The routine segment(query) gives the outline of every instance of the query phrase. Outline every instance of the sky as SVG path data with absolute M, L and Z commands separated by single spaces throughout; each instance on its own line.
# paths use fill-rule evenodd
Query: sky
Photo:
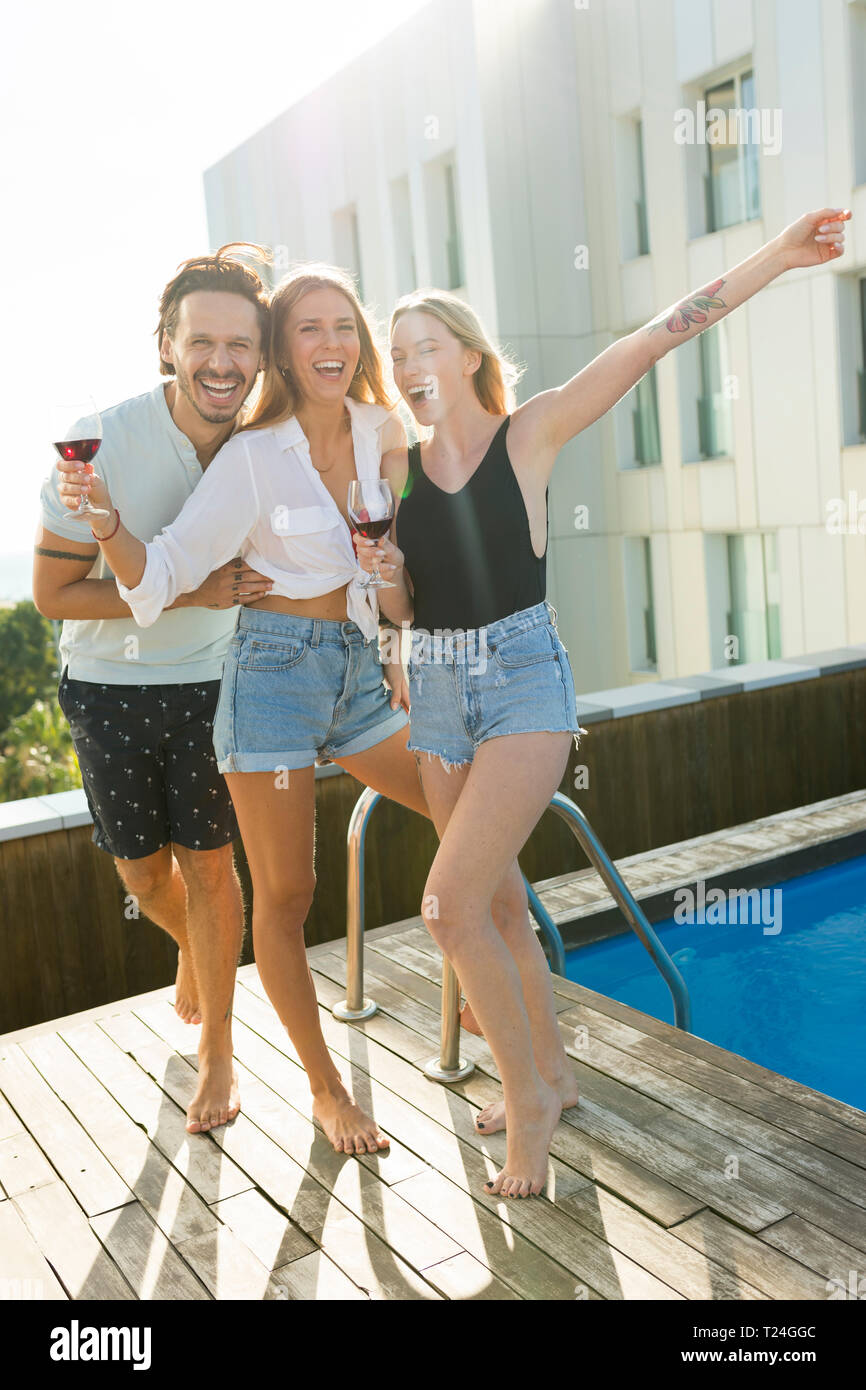
M 4 213 L 0 222 L 5 313 L 2 362 L 7 445 L 0 513 L 0 559 L 31 549 L 38 518 L 38 491 L 55 458 L 48 435 L 50 406 L 89 394 L 102 407 L 150 389 L 159 378 L 154 333 L 158 295 L 181 261 L 208 250 L 202 171 L 421 8 L 428 0 L 331 0 L 324 6 L 305 0 L 256 0 L 256 4 L 153 0 L 135 7 L 102 0 L 31 0 L 4 9 L 4 40 L 0 54 L 0 159 Z

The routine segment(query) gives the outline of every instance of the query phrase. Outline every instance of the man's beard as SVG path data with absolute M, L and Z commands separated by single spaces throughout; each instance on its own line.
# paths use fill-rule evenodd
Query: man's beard
M 201 418 L 208 423 L 219 424 L 230 424 L 237 418 L 255 383 L 255 377 L 246 389 L 240 402 L 230 416 L 223 413 L 209 413 L 199 403 L 195 396 L 189 375 L 175 362 L 175 375 L 178 388 Z M 245 380 L 242 375 L 238 375 L 218 379 L 227 381 L 236 380 L 243 386 Z M 218 406 L 214 405 L 214 411 L 218 411 Z

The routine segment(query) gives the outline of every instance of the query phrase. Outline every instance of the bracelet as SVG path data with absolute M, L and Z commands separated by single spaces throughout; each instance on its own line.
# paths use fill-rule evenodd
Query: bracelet
M 99 536 L 91 529 L 92 534 L 97 541 L 105 541 L 112 538 L 116 533 L 119 528 L 120 522 L 120 515 L 119 510 L 115 507 L 116 517 L 116 522 L 112 531 L 107 536 Z

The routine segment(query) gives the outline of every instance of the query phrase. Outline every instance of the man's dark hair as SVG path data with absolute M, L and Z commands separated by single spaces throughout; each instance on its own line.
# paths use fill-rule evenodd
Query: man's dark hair
M 160 354 L 164 334 L 172 337 L 176 329 L 180 305 L 185 296 L 194 291 L 214 291 L 239 294 L 254 304 L 257 310 L 264 354 L 268 341 L 268 291 L 258 271 L 240 259 L 241 255 L 264 266 L 270 264 L 271 256 L 265 248 L 251 243 L 236 242 L 223 245 L 212 255 L 190 259 L 179 266 L 177 275 L 166 285 L 160 300 L 160 316 L 156 336 Z M 163 375 L 175 376 L 174 367 L 160 356 L 160 370 Z

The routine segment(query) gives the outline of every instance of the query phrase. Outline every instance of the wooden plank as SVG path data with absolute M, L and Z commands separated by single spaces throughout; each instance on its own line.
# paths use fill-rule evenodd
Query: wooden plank
M 79 1070 L 66 1063 L 57 1072 L 51 1071 L 52 1080 L 68 1104 L 75 1106 L 92 1138 L 123 1178 L 152 1219 L 169 1238 L 180 1240 L 213 1228 L 217 1222 L 211 1210 L 149 1138 L 143 1127 L 133 1121 L 115 1098 L 111 1088 L 123 1095 L 129 1061 L 94 1023 L 84 1023 L 68 1030 L 51 1045 L 67 1047 Z M 40 1063 L 48 1069 L 51 1065 L 48 1041 L 40 1041 Z M 100 1080 L 93 1074 L 81 1057 L 100 1068 Z
M 485 1161 L 481 1152 L 486 1143 L 500 1150 L 500 1162 L 504 1159 L 505 1135 L 485 1137 L 478 1134 L 471 1122 L 474 1110 L 443 1089 L 432 1086 L 413 1069 L 382 1049 L 376 1048 L 374 1056 L 371 1048 L 370 1065 L 376 1077 L 373 1083 L 376 1112 L 391 1132 L 416 1145 L 429 1161 L 457 1184 L 480 1195 L 482 1183 L 495 1168 Z M 605 1244 L 578 1227 L 561 1212 L 552 1212 L 548 1203 L 514 1204 L 506 1204 L 511 1223 L 544 1250 L 567 1266 L 573 1262 L 575 1249 L 588 1242 L 599 1260 Z M 438 1106 L 443 1123 L 439 1128 L 424 1114 L 413 1109 L 409 1102 Z M 268 1057 L 253 1059 L 245 1049 L 249 1040 L 243 1040 L 238 1044 L 245 1061 L 254 1066 L 258 1074 L 264 1074 Z M 334 1033 L 347 1028 L 324 1016 L 323 1025 L 330 1046 L 335 1047 Z M 462 1110 L 464 1123 L 459 1132 L 466 1142 L 459 1142 L 448 1130 Z M 389 1092 L 379 1084 L 384 1077 L 379 1061 L 391 1072 L 386 1078 L 395 1091 Z M 414 1188 L 408 1183 L 401 1183 L 399 1188 L 411 1198 Z M 556 1201 L 560 1201 L 561 1193 L 557 1188 Z
M 244 1190 L 252 1184 L 234 1164 L 214 1147 L 206 1134 L 188 1134 L 185 1129 L 185 1110 L 167 1102 L 165 1090 L 114 1044 L 107 1030 L 119 1031 L 124 1015 L 119 1015 L 103 1021 L 102 1025 L 89 1025 L 86 1032 L 69 1039 L 81 1060 L 93 1071 L 99 1074 L 110 1094 L 144 1132 L 151 1142 L 171 1163 L 203 1200 L 208 1203 Z
M 584 1190 L 565 1199 L 564 1207 L 580 1219 L 581 1223 L 612 1247 L 622 1252 L 688 1299 L 697 1300 L 722 1299 L 726 1300 L 759 1299 L 764 1297 L 759 1285 L 735 1264 L 727 1266 L 711 1243 L 704 1247 L 691 1248 L 677 1237 L 687 1223 L 682 1223 L 672 1232 L 660 1227 L 611 1193 L 596 1187 Z M 730 1224 L 708 1212 L 721 1231 L 735 1230 Z M 689 1220 L 698 1222 L 703 1213 L 698 1213 Z M 761 1241 L 747 1237 L 757 1247 Z M 697 1253 L 705 1248 L 708 1253 Z
M 322 1251 L 316 1251 L 282 1268 L 279 1272 L 281 1283 L 292 1299 L 307 1301 L 367 1301 L 367 1295 L 353 1283 L 333 1261 Z
M 590 1034 L 588 1045 L 581 1049 L 580 1058 L 603 1070 L 688 1117 L 698 1120 L 720 1136 L 727 1136 L 741 1148 L 771 1160 L 781 1169 L 794 1171 L 852 1202 L 866 1204 L 866 1186 L 861 1168 L 839 1159 L 779 1128 L 703 1091 L 699 1087 L 642 1061 L 631 1053 L 621 1052 Z M 560 1030 L 569 1026 L 570 1015 L 561 1015 Z M 576 1055 L 566 1042 L 566 1050 Z
M 229 1227 L 267 1270 L 272 1271 L 314 1251 L 316 1245 L 259 1190 L 251 1189 L 216 1203 L 212 1209 L 219 1220 Z
M 337 1154 L 321 1133 L 274 1091 L 255 1079 L 238 1061 L 238 1075 L 242 1078 L 243 1112 L 232 1125 L 213 1130 L 208 1137 L 249 1168 L 247 1126 L 251 1121 L 263 1132 L 256 1139 L 259 1146 L 268 1137 L 291 1156 L 308 1177 L 321 1184 L 390 1246 L 414 1270 L 458 1252 L 451 1241 L 398 1197 L 392 1199 L 388 1186 L 354 1157 Z M 168 1046 L 158 1042 L 134 1052 L 144 1066 L 155 1056 L 157 1069 L 164 1069 L 163 1084 L 170 1085 L 177 1100 L 194 1086 L 195 1071 L 179 1057 L 176 1061 L 188 1070 L 184 1080 L 179 1070 L 165 1067 L 162 1058 Z M 287 1208 L 293 1218 L 304 1224 L 293 1208 Z M 417 1160 L 413 1158 L 410 1171 L 417 1171 Z
M 18 1195 L 15 1199 L 15 1205 L 41 1251 L 60 1277 L 71 1298 L 78 1300 L 132 1300 L 135 1296 L 130 1287 L 95 1235 L 83 1212 L 64 1185 L 57 1181 Z
M 526 1297 L 541 1298 L 558 1296 L 544 1291 L 548 1279 L 542 1276 L 542 1288 L 528 1293 L 515 1282 L 514 1266 L 520 1264 L 520 1280 L 531 1267 L 530 1288 L 540 1276 L 536 1260 L 532 1262 L 522 1241 L 530 1241 L 535 1250 L 567 1271 L 571 1281 L 557 1281 L 569 1291 L 557 1295 L 569 1298 L 599 1296 L 607 1300 L 625 1298 L 679 1299 L 681 1295 L 626 1255 L 621 1254 L 546 1200 L 527 1202 L 502 1201 L 492 1204 L 489 1198 L 473 1197 L 448 1183 L 438 1174 L 428 1174 L 400 1184 L 414 1203 L 447 1229 L 466 1229 L 464 1243 L 470 1251 Z M 498 1243 L 493 1241 L 488 1228 L 484 1229 L 483 1244 L 472 1243 L 473 1227 L 480 1233 L 486 1224 L 484 1218 L 491 1214 L 492 1205 L 500 1222 Z M 466 1203 L 474 1201 L 472 1212 Z
M 792 1210 L 828 1232 L 859 1247 L 866 1252 L 866 1213 L 862 1207 L 853 1205 L 816 1184 L 789 1171 L 782 1172 L 771 1163 L 750 1152 L 732 1151 L 731 1145 L 716 1136 L 702 1124 L 670 1111 L 661 1131 L 665 1138 L 692 1151 L 707 1163 L 716 1165 L 720 1172 L 731 1170 L 731 1159 L 736 1158 L 739 1165 L 747 1164 L 750 1184 L 766 1193 L 783 1191 L 786 1203 Z
M 866 1114 L 846 1104 L 740 1056 L 696 1035 L 683 1032 L 670 1024 L 559 976 L 554 976 L 554 990 L 557 995 L 635 1028 L 647 1036 L 665 1043 L 674 1050 L 702 1059 L 806 1107 L 846 1125 L 860 1133 L 866 1134 Z
M 279 1062 L 279 1076 L 273 1075 L 267 1082 L 294 1110 L 312 1125 L 312 1098 L 306 1074 L 296 1057 L 287 1036 L 270 1005 L 261 1005 L 261 1012 L 270 1028 L 276 1027 L 281 1037 L 285 1039 L 290 1052 L 288 1057 L 281 1053 L 279 1058 L 273 1057 L 275 1063 Z M 356 1159 L 390 1184 L 423 1168 L 415 1155 L 396 1142 L 392 1142 L 387 1153 L 387 1169 L 381 1168 L 381 1160 L 375 1155 L 359 1155 Z M 179 1021 L 175 1012 L 159 1006 L 142 1010 L 141 1019 L 154 1031 L 152 1041 L 159 1037 L 171 1047 L 178 1035 L 176 1025 Z M 196 1067 L 197 1057 L 191 1056 L 185 1059 L 191 1067 Z M 351 1090 L 356 1078 L 350 1074 L 346 1078 Z M 238 1023 L 234 1030 L 236 1035 L 242 1024 Z M 317 1126 L 313 1132 L 322 1135 Z M 237 1036 L 235 1036 L 235 1049 L 237 1054 Z M 359 1096 L 359 1104 L 364 1100 Z
M 425 1277 L 451 1301 L 499 1301 L 520 1300 L 520 1295 L 494 1276 L 483 1263 L 465 1251 L 460 1254 L 425 1270 Z
M 57 1174 L 48 1162 L 41 1150 L 29 1134 L 22 1132 L 0 1142 L 0 1183 L 8 1196 L 14 1196 L 40 1186 L 56 1182 Z
M 133 1200 L 131 1191 L 104 1157 L 75 1118 L 39 1074 L 19 1046 L 14 1044 L 0 1051 L 0 1087 L 48 1158 L 88 1215 L 94 1215 Z
M 825 1281 L 823 1297 L 827 1297 L 834 1291 L 838 1294 L 840 1284 L 845 1287 L 848 1297 L 862 1298 L 864 1290 L 863 1281 L 863 1248 L 856 1249 L 843 1239 L 829 1234 L 795 1213 L 782 1221 L 765 1229 L 761 1234 L 761 1239 L 770 1245 L 818 1273 Z M 836 1282 L 835 1290 L 826 1286 L 831 1280 Z
M 25 1132 L 25 1128 L 20 1119 L 2 1095 L 0 1095 L 0 1140 L 4 1140 L 21 1133 Z
M 587 1180 L 594 1178 L 617 1191 L 663 1224 L 671 1224 L 700 1209 L 705 1203 L 701 1197 L 688 1194 L 604 1143 L 583 1136 L 563 1124 L 555 1132 L 551 1147 L 552 1155 Z M 462 1112 L 452 1103 L 458 1095 L 477 1107 L 501 1098 L 501 1088 L 481 1072 L 458 1085 L 442 1089 L 426 1080 L 416 1068 L 409 1067 L 394 1054 L 382 1055 L 376 1044 L 368 1043 L 364 1045 L 376 1059 L 376 1074 L 387 1077 L 391 1089 L 407 1097 L 411 1094 L 419 1108 L 439 1113 L 429 1107 L 442 1103 L 432 1099 L 437 1094 L 448 1097 L 446 1104 L 456 1117 Z M 322 1014 L 322 1024 L 329 1047 L 336 1051 L 345 1051 L 350 1044 L 340 1041 L 340 1025 L 329 1014 Z M 313 973 L 320 1002 L 339 997 L 339 988 Z M 473 1134 L 477 1143 L 492 1144 L 497 1142 L 496 1136 L 479 1136 L 470 1123 L 466 1137 Z M 281 1045 L 274 1035 L 268 1038 L 276 1046 Z M 359 1025 L 351 1025 L 353 1034 Z
M 828 1152 L 831 1156 L 845 1160 L 861 1169 L 866 1169 L 866 1136 L 835 1120 L 821 1115 L 789 1098 L 767 1091 L 764 1087 L 737 1076 L 702 1059 L 689 1057 L 656 1040 L 643 1038 L 628 1049 L 635 1055 L 661 1069 L 671 1072 L 681 1080 L 698 1086 L 708 1094 L 724 1099 L 753 1115 Z M 866 1173 L 862 1173 L 860 1181 L 865 1189 Z
M 272 1275 L 227 1225 L 219 1224 L 214 1229 L 176 1244 L 177 1251 L 192 1268 L 216 1301 L 262 1301 L 285 1300 L 289 1297 L 286 1285 L 280 1281 L 281 1270 Z
M 12 1201 L 8 1200 L 0 1204 L 0 1297 L 4 1300 L 67 1300 L 67 1294 L 36 1244 Z
M 644 1124 L 657 1117 L 662 1108 L 659 1103 L 606 1076 L 600 1072 L 576 1062 L 575 1071 L 581 1094 L 601 1105 L 605 1105 L 623 1118 L 634 1124 Z M 437 1002 L 436 1012 L 428 1011 L 429 1022 L 425 1030 L 431 1041 L 431 1056 L 438 1051 L 440 1035 L 440 1007 Z M 328 979 L 344 987 L 345 981 L 345 963 L 337 958 L 330 958 L 325 973 Z M 372 992 L 381 1007 L 394 1010 L 395 1016 L 405 1021 L 399 1002 L 402 996 L 396 995 L 397 1005 L 383 999 L 373 982 L 376 977 L 369 977 Z M 464 1088 L 465 1095 L 480 1105 L 488 1103 L 492 1096 L 481 1097 L 475 1094 L 476 1080 Z M 419 977 L 397 965 L 396 969 L 412 980 L 428 985 Z M 465 1038 L 470 1035 L 463 1033 L 461 1037 L 461 1052 L 466 1055 Z M 492 1060 L 488 1052 L 479 1065 L 483 1068 L 484 1060 Z M 320 966 L 317 962 L 314 979 L 320 973 Z M 562 1001 L 566 1010 L 571 1007 L 568 1001 Z M 386 965 L 391 964 L 380 956 L 380 960 Z M 441 991 L 435 990 L 438 999 Z M 498 1091 L 495 1098 L 500 1098 Z
M 430 1054 L 430 1044 L 429 1039 L 383 1013 L 378 1013 L 369 1019 L 363 1021 L 363 1034 L 373 1038 L 412 1060 L 425 1061 Z M 257 978 L 241 982 L 247 993 L 257 998 L 268 1007 L 272 1007 L 260 982 Z M 345 997 L 345 988 L 334 990 L 334 1003 Z M 287 1055 L 296 1056 L 291 1049 Z M 291 1046 L 287 1037 L 287 1043 Z
M 209 1299 L 210 1295 L 159 1228 L 155 1225 L 139 1203 L 134 1202 L 119 1209 L 91 1218 L 90 1225 L 140 1300 L 200 1301 Z
M 453 1237 L 459 1231 L 459 1238 L 466 1251 L 522 1298 L 536 1300 L 572 1300 L 575 1296 L 576 1281 L 574 1275 L 528 1239 L 512 1228 L 505 1217 L 511 1215 L 510 1204 L 489 1202 L 485 1207 L 440 1174 L 431 1171 L 406 1180 L 399 1186 L 414 1207 L 425 1214 Z M 602 1296 L 595 1287 L 588 1287 L 588 1298 L 595 1300 Z M 508 1205 L 508 1212 L 499 1212 Z
M 773 1299 L 806 1300 L 823 1300 L 827 1298 L 826 1278 L 767 1244 L 767 1230 L 773 1231 L 800 1219 L 792 1216 L 754 1236 L 746 1233 L 709 1211 L 703 1211 L 677 1226 L 674 1233 L 678 1239 L 711 1256 L 713 1261 L 731 1270 Z M 720 1298 L 726 1295 L 717 1291 L 718 1286 L 715 1277 L 711 1282 L 711 1291 L 703 1297 Z M 824 1237 L 835 1249 L 834 1260 L 839 1268 L 838 1251 L 843 1248 L 843 1243 Z

